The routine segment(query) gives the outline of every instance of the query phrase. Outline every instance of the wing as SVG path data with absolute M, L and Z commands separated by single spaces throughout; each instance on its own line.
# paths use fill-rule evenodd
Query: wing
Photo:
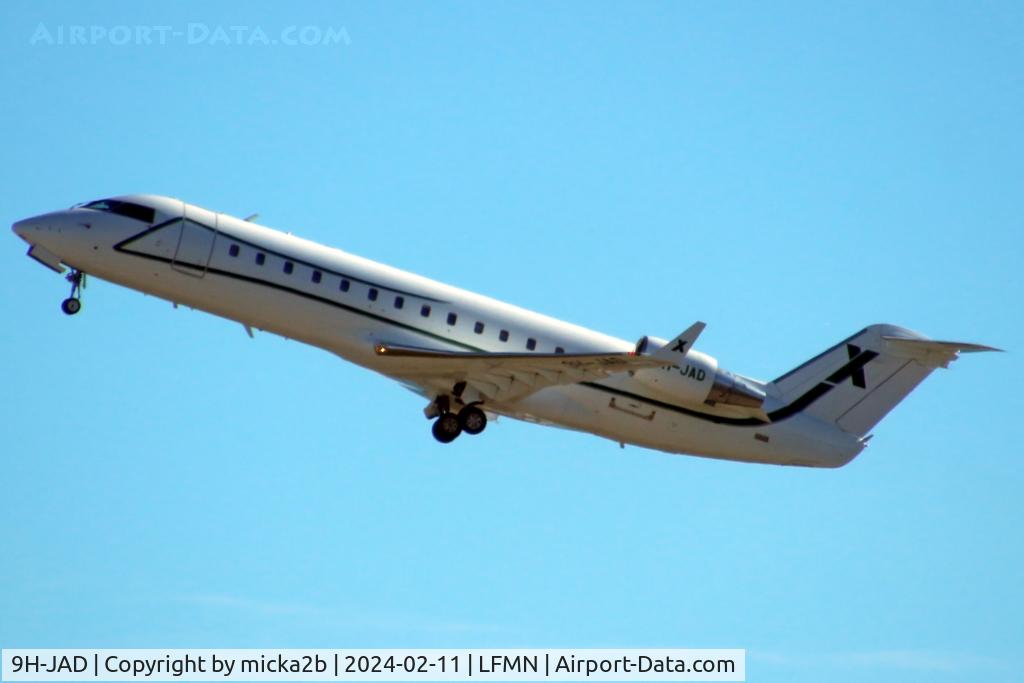
M 456 384 L 463 382 L 484 400 L 500 403 L 518 400 L 543 388 L 600 379 L 619 372 L 672 365 L 673 360 L 639 355 L 633 352 L 621 352 L 574 354 L 460 352 L 378 343 L 375 348 L 377 355 L 394 361 L 392 370 L 384 370 L 420 385 L 428 385 L 442 392 L 450 392 Z

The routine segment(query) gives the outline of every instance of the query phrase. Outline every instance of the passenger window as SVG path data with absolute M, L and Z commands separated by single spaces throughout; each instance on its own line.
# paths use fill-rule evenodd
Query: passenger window
M 449 312 L 447 318 L 447 324 L 450 326 L 454 326 L 457 321 L 457 314 L 453 312 Z
M 238 257 L 240 250 L 238 244 L 232 244 L 229 248 L 229 255 L 232 257 Z
M 500 331 L 499 336 L 499 340 L 503 342 L 507 342 L 509 338 L 509 333 L 508 331 L 504 329 Z
M 476 322 L 474 326 L 474 332 L 477 334 L 482 334 L 484 330 L 484 323 L 480 322 Z
M 536 347 L 536 340 L 532 338 L 528 338 L 526 344 L 526 348 L 531 351 L 535 349 Z
M 264 265 L 266 257 L 265 253 L 257 253 L 255 257 L 255 263 L 260 266 Z
M 339 285 L 339 289 L 344 292 L 348 291 L 350 287 L 350 281 L 346 279 L 342 278 Z
M 428 305 L 422 305 L 421 308 L 420 313 L 422 317 L 429 317 L 432 308 Z
M 394 300 L 394 307 L 397 309 L 402 309 L 404 305 L 404 298 L 401 296 L 396 296 Z
M 293 262 L 289 261 L 285 261 L 283 268 L 283 272 L 287 274 L 291 274 L 294 270 L 294 266 Z
M 320 283 L 322 279 L 322 274 L 319 270 L 314 270 L 311 277 L 313 283 Z
M 375 301 L 378 296 L 378 290 L 375 288 L 370 288 L 368 291 L 368 299 L 371 301 Z

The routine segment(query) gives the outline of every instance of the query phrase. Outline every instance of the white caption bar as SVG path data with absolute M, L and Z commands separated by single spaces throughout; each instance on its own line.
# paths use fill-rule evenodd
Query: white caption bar
M 3 649 L 2 680 L 7 681 L 456 681 L 745 681 L 745 649 L 377 649 L 168 649 Z

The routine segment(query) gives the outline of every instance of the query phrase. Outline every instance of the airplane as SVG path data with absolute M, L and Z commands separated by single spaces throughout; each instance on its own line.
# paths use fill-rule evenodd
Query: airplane
M 896 325 L 878 324 L 868 326 L 772 381 L 760 381 L 722 368 L 714 357 L 693 348 L 706 324 L 698 320 L 671 341 L 647 335 L 631 343 L 256 224 L 254 216 L 238 218 L 164 196 L 137 194 L 100 199 L 16 222 L 11 229 L 29 245 L 28 256 L 68 278 L 72 291 L 60 306 L 68 316 L 79 313 L 86 274 L 241 323 L 250 337 L 254 328 L 311 344 L 393 379 L 427 399 L 424 411 L 437 442 L 450 443 L 462 434 L 479 435 L 497 415 L 587 432 L 619 442 L 667 452 L 754 463 L 831 468 L 846 465 L 866 447 L 871 429 L 937 367 L 946 367 L 962 352 L 999 351 L 984 345 L 934 340 Z

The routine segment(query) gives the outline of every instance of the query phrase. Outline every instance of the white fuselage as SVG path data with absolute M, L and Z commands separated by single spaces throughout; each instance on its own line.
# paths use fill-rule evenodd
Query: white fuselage
M 417 367 L 374 353 L 376 342 L 458 351 L 595 353 L 632 351 L 634 344 L 251 223 L 165 197 L 137 196 L 157 211 L 152 226 L 130 218 L 79 207 L 19 222 L 14 229 L 25 240 L 90 275 L 318 347 L 393 378 L 431 398 L 434 386 L 418 379 Z M 834 467 L 845 464 L 864 447 L 859 440 L 815 418 L 798 414 L 776 424 L 734 425 L 714 408 L 676 404 L 655 396 L 626 372 L 599 381 L 545 388 L 518 401 L 484 406 L 491 412 L 592 433 L 620 442 L 672 452 L 752 462 Z

